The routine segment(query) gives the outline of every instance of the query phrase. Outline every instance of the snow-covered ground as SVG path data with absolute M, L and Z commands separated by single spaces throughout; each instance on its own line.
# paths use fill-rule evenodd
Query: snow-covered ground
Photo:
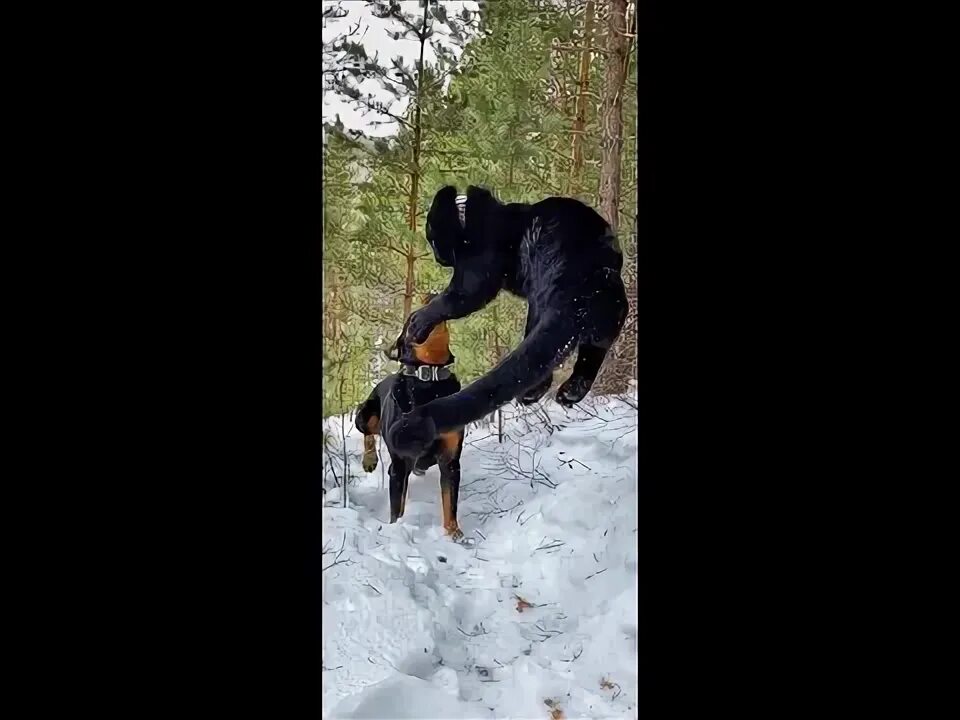
M 637 718 L 637 416 L 635 396 L 623 399 L 593 398 L 567 412 L 551 401 L 530 409 L 505 408 L 518 416 L 504 420 L 504 443 L 498 443 L 496 426 L 484 424 L 468 430 L 462 460 L 459 519 L 468 543 L 458 545 L 442 535 L 438 468 L 411 477 L 404 518 L 389 525 L 387 458 L 382 446 L 380 466 L 370 475 L 360 469 L 361 437 L 348 416 L 344 425 L 352 477 L 346 509 L 329 473 L 323 513 L 323 718 Z M 340 435 L 340 418 L 330 418 L 326 427 Z

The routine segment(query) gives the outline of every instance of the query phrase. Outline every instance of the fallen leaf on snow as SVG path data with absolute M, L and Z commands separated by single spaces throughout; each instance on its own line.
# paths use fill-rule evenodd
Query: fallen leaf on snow
M 524 609 L 535 607 L 517 594 L 513 596 L 518 600 L 517 605 L 517 611 L 522 613 Z
M 544 700 L 544 704 L 552 708 L 550 714 L 551 720 L 566 720 L 562 710 L 556 701 L 548 698 Z

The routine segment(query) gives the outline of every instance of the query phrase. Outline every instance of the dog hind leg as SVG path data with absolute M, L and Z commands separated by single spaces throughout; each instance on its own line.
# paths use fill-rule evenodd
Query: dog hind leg
M 460 454 L 462 449 L 463 431 L 440 434 L 443 447 L 439 457 L 441 498 L 442 506 L 442 521 L 445 532 L 452 540 L 459 540 L 464 536 L 458 524 L 457 512 L 460 478 Z
M 391 464 L 389 470 L 390 523 L 395 523 L 404 513 L 410 467 L 406 460 L 391 453 Z

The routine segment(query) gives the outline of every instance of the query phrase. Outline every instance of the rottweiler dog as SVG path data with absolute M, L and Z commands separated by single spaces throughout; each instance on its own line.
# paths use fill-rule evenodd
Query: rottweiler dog
M 370 472 L 376 467 L 375 434 L 383 438 L 390 456 L 389 479 L 390 509 L 390 524 L 403 516 L 410 472 L 421 474 L 434 465 L 439 465 L 443 529 L 453 540 L 463 538 L 457 518 L 460 477 L 460 462 L 464 433 L 462 429 L 441 434 L 415 457 L 405 457 L 394 452 L 389 437 L 389 429 L 405 414 L 433 400 L 454 394 L 460 390 L 461 384 L 448 367 L 455 359 L 449 348 L 449 332 L 445 322 L 435 325 L 421 344 L 404 342 L 409 317 L 387 358 L 401 362 L 401 369 L 378 384 L 367 399 L 357 410 L 355 421 L 357 429 L 364 434 L 364 469 Z
M 552 370 L 577 348 L 577 358 L 570 375 L 559 387 L 555 399 L 567 408 L 582 400 L 592 386 L 607 352 L 622 329 L 629 308 L 621 273 L 623 258 L 617 238 L 608 223 L 592 208 L 572 198 L 552 197 L 533 204 L 500 202 L 486 189 L 470 186 L 465 197 L 457 195 L 457 188 L 448 185 L 437 192 L 427 215 L 426 238 L 439 265 L 454 269 L 448 287 L 424 307 L 413 313 L 407 325 L 407 343 L 422 343 L 438 323 L 472 314 L 487 305 L 503 289 L 527 300 L 528 308 L 524 340 L 491 371 L 457 393 L 416 407 L 386 433 L 395 454 L 416 457 L 441 434 L 452 432 L 487 415 L 514 398 L 525 404 L 537 402 L 551 386 Z

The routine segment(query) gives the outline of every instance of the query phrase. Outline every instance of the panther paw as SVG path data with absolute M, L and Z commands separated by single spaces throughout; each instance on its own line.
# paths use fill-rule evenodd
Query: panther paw
M 413 411 L 401 417 L 391 428 L 388 445 L 394 453 L 402 457 L 413 458 L 419 458 L 430 446 L 436 438 L 436 425 L 430 417 Z
M 556 396 L 557 402 L 564 407 L 568 408 L 581 401 L 585 396 L 589 390 L 591 385 L 585 378 L 575 375 L 571 375 L 558 389 Z
M 410 317 L 405 338 L 406 342 L 412 342 L 417 344 L 421 344 L 425 342 L 436 323 L 422 309 L 413 313 Z

